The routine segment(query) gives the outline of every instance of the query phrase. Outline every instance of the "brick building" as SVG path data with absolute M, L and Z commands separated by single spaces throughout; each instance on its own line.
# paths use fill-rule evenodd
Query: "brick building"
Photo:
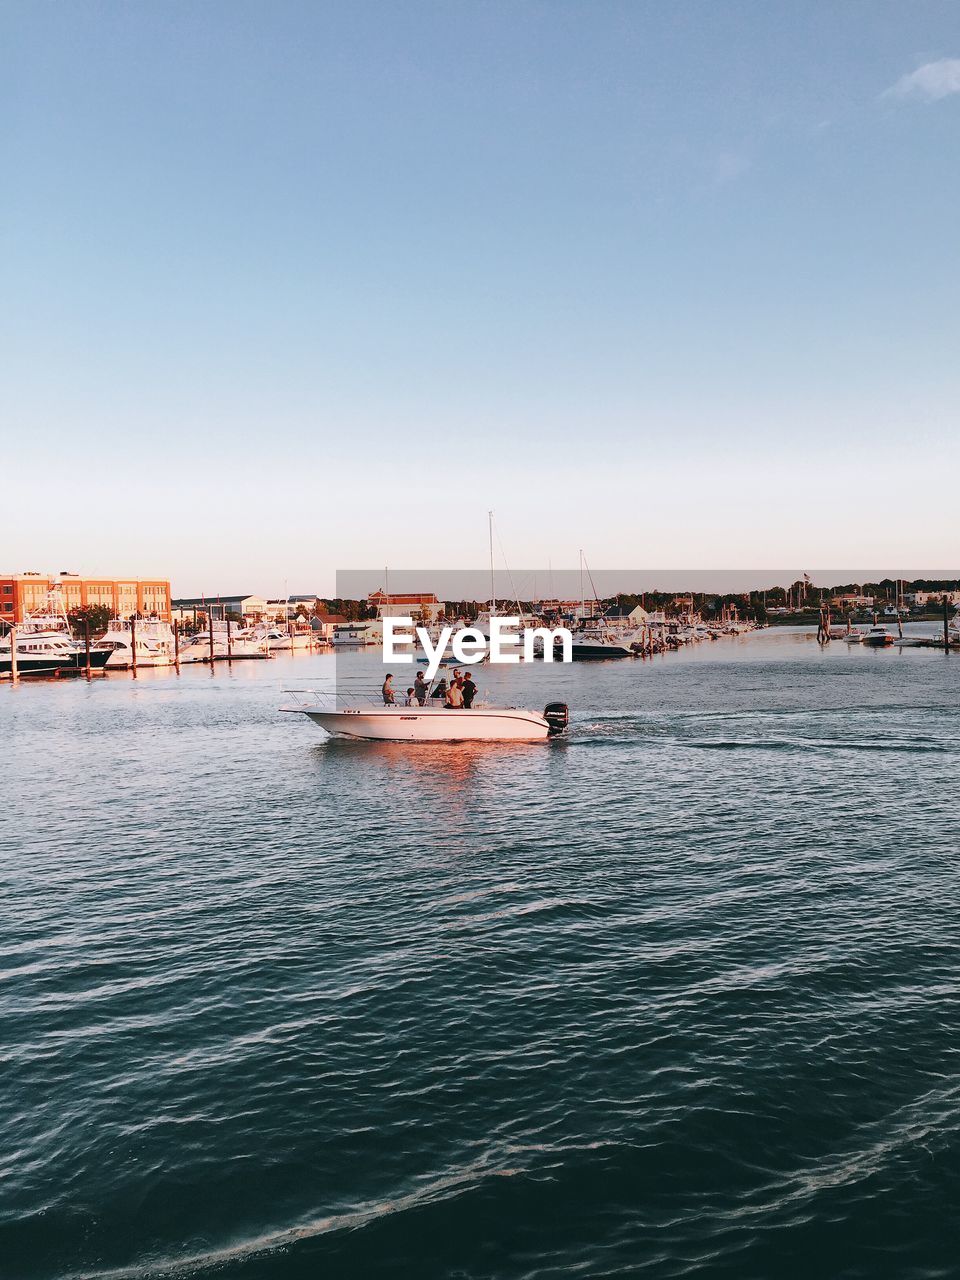
M 0 621 L 19 626 L 30 613 L 40 608 L 49 592 L 59 586 L 67 612 L 89 606 L 101 606 L 109 610 L 113 616 L 127 618 L 134 614 L 171 621 L 170 581 L 151 579 L 131 579 L 87 578 L 65 573 L 58 578 L 36 573 L 0 575 Z
M 386 593 L 382 589 L 369 594 L 367 600 L 368 607 L 375 609 L 383 616 L 410 616 L 432 624 L 445 612 L 445 604 L 439 601 L 434 593 L 410 593 L 404 594 Z

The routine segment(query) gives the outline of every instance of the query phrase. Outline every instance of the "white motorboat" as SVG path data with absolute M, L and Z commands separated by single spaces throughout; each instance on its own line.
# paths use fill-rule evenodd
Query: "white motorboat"
M 135 627 L 136 666 L 159 667 L 172 665 L 174 661 L 174 638 L 172 629 L 168 623 L 155 619 L 136 619 Z M 115 618 L 110 621 L 107 631 L 94 647 L 98 651 L 107 650 L 106 665 L 108 669 L 126 669 L 133 666 L 134 639 L 134 624 L 128 619 Z
M 634 651 L 632 647 L 633 636 L 618 636 L 599 619 L 586 621 L 582 627 L 573 633 L 572 638 L 571 656 L 573 660 L 595 660 L 624 658 L 634 656 Z M 558 642 L 554 647 L 558 650 L 562 647 Z
M 232 630 L 228 636 L 226 625 L 213 623 L 213 660 L 265 659 L 272 656 L 265 637 L 254 632 L 240 629 Z M 207 662 L 211 661 L 211 634 L 208 629 L 181 640 L 179 659 L 180 663 Z
M 564 703 L 549 703 L 542 713 L 519 707 L 498 707 L 475 704 L 471 709 L 438 706 L 364 705 L 343 705 L 331 696 L 329 700 L 313 691 L 291 691 L 298 695 L 310 692 L 314 704 L 299 702 L 281 709 L 286 712 L 303 715 L 333 736 L 374 741 L 431 742 L 488 741 L 543 741 L 563 733 L 568 721 L 568 710 Z
M 261 625 L 243 634 L 268 650 L 304 651 L 312 647 L 319 642 L 312 631 L 291 630 L 281 625 Z
M 867 646 L 878 647 L 893 645 L 895 641 L 894 635 L 884 627 L 879 625 L 874 625 L 862 636 L 862 643 Z

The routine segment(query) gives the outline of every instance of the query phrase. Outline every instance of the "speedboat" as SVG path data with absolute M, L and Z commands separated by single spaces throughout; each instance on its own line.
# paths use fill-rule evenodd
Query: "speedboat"
M 885 628 L 878 625 L 874 625 L 863 635 L 862 643 L 872 647 L 881 647 L 895 644 L 895 636 Z
M 498 707 L 474 704 L 470 709 L 438 706 L 364 705 L 345 706 L 332 699 L 332 705 L 323 706 L 324 695 L 313 693 L 314 705 L 302 703 L 282 708 L 286 712 L 303 715 L 333 736 L 375 741 L 430 742 L 477 741 L 543 741 L 562 734 L 568 724 L 568 708 L 564 703 L 549 703 L 542 713 L 519 707 Z

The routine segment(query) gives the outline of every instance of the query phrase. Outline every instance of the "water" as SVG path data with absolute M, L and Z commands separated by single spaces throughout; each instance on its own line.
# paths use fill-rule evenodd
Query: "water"
M 531 706 L 560 696 L 572 705 L 569 740 L 528 746 L 429 747 L 334 743 L 301 719 L 278 715 L 279 688 L 330 673 L 331 657 L 294 656 L 270 663 L 0 689 L 5 754 L 0 872 L 0 1268 L 5 1280 L 117 1276 L 316 1277 L 929 1277 L 957 1275 L 954 1215 L 960 1196 L 960 941 L 958 656 L 920 650 L 871 652 L 773 630 L 650 661 L 523 669 Z

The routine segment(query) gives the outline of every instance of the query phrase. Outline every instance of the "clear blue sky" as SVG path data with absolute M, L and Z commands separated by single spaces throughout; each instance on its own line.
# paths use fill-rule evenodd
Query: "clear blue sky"
M 368 564 L 483 565 L 489 506 L 513 563 L 574 564 L 583 545 L 593 566 L 960 563 L 958 257 L 960 194 L 960 9 L 955 2 L 473 2 L 8 3 L 0 21 L 3 424 L 2 568 L 169 573 L 178 591 L 332 589 L 334 568 Z

